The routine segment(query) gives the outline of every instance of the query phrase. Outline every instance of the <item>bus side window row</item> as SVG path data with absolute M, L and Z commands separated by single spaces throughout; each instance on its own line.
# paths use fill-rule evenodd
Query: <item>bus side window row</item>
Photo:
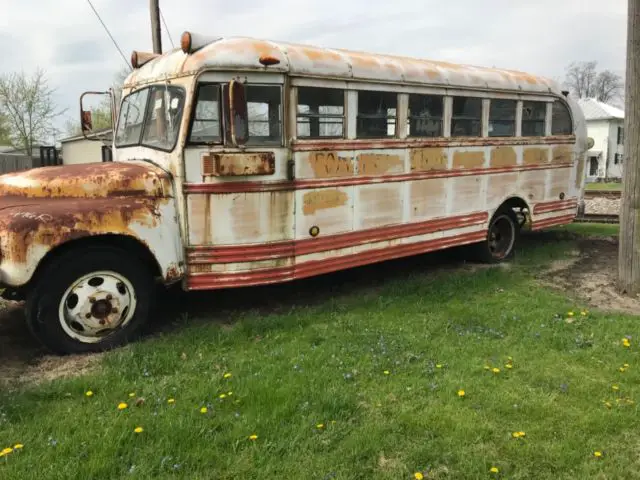
M 297 138 L 305 139 L 324 138 L 345 138 L 345 90 L 321 87 L 298 87 L 297 124 Z M 397 109 L 398 95 L 392 92 L 359 90 L 356 129 L 356 138 L 396 138 Z M 444 95 L 408 94 L 407 137 L 444 137 Z M 482 125 L 483 99 L 479 97 L 452 96 L 451 137 L 482 137 Z M 490 99 L 488 137 L 514 137 L 517 131 L 516 119 L 517 101 L 509 99 Z M 547 102 L 523 100 L 521 136 L 545 136 Z M 571 115 L 563 103 L 555 101 L 552 108 L 551 135 L 570 135 L 572 131 Z

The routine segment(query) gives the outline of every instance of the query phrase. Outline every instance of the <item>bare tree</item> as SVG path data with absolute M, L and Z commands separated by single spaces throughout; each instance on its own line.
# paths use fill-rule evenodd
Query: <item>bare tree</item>
M 9 130 L 7 125 L 7 121 L 4 115 L 0 112 L 0 145 L 10 145 Z
M 5 117 L 10 142 L 14 148 L 23 149 L 27 155 L 32 156 L 35 143 L 43 141 L 56 132 L 53 122 L 59 116 L 63 114 L 65 110 L 58 110 L 53 99 L 54 90 L 49 87 L 45 74 L 42 69 L 38 69 L 30 76 L 22 73 L 11 73 L 0 77 L 0 109 Z
M 622 96 L 624 88 L 624 83 L 621 76 L 609 70 L 604 70 L 598 73 L 596 60 L 586 62 L 574 62 L 569 65 L 566 72 L 565 85 L 571 92 L 579 98 L 595 98 L 600 101 L 605 102 L 610 102 L 614 100 L 619 100 Z

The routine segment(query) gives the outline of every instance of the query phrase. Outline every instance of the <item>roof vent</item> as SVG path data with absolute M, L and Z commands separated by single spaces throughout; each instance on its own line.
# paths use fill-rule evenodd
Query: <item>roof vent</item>
M 205 36 L 196 34 L 186 31 L 181 35 L 181 48 L 184 53 L 190 54 L 202 48 L 207 45 L 216 41 L 222 37 Z
M 131 64 L 134 69 L 136 69 L 141 67 L 150 61 L 162 55 L 155 53 L 137 51 L 133 51 L 131 55 Z

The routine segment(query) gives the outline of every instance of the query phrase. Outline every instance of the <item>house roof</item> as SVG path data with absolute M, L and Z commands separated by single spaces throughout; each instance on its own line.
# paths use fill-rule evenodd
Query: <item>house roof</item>
M 151 60 L 141 67 L 133 71 L 125 81 L 125 86 L 154 81 L 167 77 L 191 74 L 204 70 L 229 70 L 286 72 L 292 75 L 322 77 L 347 80 L 367 80 L 464 87 L 490 88 L 561 95 L 560 87 L 550 79 L 517 71 L 458 64 L 431 60 L 328 48 L 245 37 L 211 38 L 202 48 L 188 55 L 178 48 Z M 258 61 L 264 55 L 276 58 L 280 63 L 266 67 Z
M 88 134 L 87 135 L 88 138 L 98 138 L 106 136 L 112 132 L 112 128 L 102 128 L 104 129 L 99 129 L 95 131 Z M 80 134 L 65 138 L 60 140 L 60 143 L 64 143 L 81 140 L 85 140 L 84 134 Z
M 616 107 L 599 101 L 593 98 L 580 98 L 578 102 L 587 121 L 592 120 L 620 119 L 624 119 L 624 111 Z

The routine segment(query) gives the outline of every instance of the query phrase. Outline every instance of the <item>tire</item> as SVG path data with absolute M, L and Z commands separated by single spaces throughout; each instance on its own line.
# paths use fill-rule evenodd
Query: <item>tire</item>
M 514 257 L 515 249 L 519 239 L 520 226 L 516 215 L 511 208 L 500 208 L 494 215 L 491 220 L 488 228 L 486 240 L 480 243 L 475 246 L 475 256 L 480 262 L 493 264 L 504 262 Z M 498 239 L 494 238 L 497 234 Z
M 58 354 L 100 352 L 124 345 L 137 337 L 142 327 L 147 323 L 153 299 L 154 283 L 152 272 L 140 259 L 124 250 L 110 247 L 91 247 L 81 250 L 70 250 L 60 255 L 50 262 L 38 276 L 35 285 L 27 295 L 26 310 L 27 323 L 32 333 L 45 347 Z

